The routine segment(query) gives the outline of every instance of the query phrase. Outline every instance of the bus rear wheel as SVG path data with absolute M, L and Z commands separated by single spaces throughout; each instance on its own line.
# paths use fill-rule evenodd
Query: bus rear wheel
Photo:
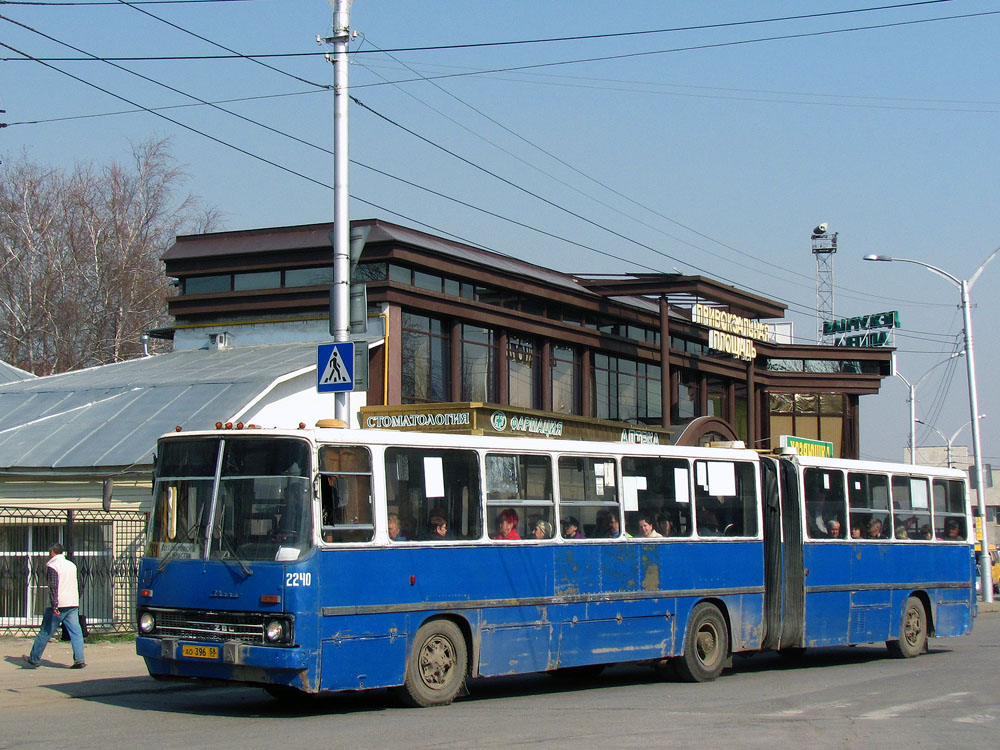
M 885 642 L 891 656 L 898 658 L 913 658 L 924 652 L 926 648 L 928 634 L 926 609 L 919 598 L 910 595 L 907 600 L 903 613 L 900 629 L 899 639 Z
M 680 679 L 687 682 L 704 682 L 716 679 L 721 673 L 726 663 L 728 655 L 729 635 L 725 619 L 717 607 L 709 602 L 701 602 L 692 610 L 686 635 L 683 653 L 675 661 L 674 666 Z
M 431 620 L 418 628 L 407 662 L 405 680 L 399 691 L 402 701 L 408 705 L 418 707 L 446 705 L 454 699 L 463 685 L 467 669 L 467 650 L 464 637 L 458 626 L 450 620 Z

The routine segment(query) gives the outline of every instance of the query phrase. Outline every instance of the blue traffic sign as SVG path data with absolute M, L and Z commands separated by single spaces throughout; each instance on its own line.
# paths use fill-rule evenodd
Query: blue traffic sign
M 319 345 L 317 359 L 317 391 L 322 392 L 351 392 L 354 388 L 354 341 Z

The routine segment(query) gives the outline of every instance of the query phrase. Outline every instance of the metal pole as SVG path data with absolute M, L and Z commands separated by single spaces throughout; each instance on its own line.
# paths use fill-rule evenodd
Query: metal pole
M 962 280 L 960 284 L 965 334 L 965 344 L 970 397 L 971 423 L 977 491 L 977 506 L 981 529 L 980 558 L 980 565 L 982 576 L 982 597 L 984 602 L 989 603 L 993 602 L 992 568 L 989 555 L 985 497 L 986 486 L 984 479 L 979 421 L 978 398 L 974 358 L 971 310 L 968 281 Z
M 915 386 L 908 383 L 909 389 L 910 433 L 909 439 L 910 445 L 910 465 L 916 464 L 915 456 L 916 446 L 915 438 L 916 432 L 915 390 Z
M 349 325 L 350 317 L 350 232 L 349 197 L 348 60 L 347 56 L 350 28 L 350 11 L 353 0 L 335 0 L 333 17 L 334 113 L 334 241 L 333 278 L 334 338 L 336 342 L 350 341 Z M 348 404 L 349 393 L 336 393 L 335 417 L 349 423 Z

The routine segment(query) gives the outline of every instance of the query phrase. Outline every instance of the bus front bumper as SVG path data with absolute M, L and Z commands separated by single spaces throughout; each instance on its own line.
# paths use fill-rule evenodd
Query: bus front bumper
M 250 672 L 266 674 L 272 670 L 303 672 L 307 670 L 308 656 L 306 650 L 298 647 L 278 647 L 249 644 L 235 641 L 205 641 L 171 638 L 155 638 L 139 636 L 136 640 L 136 653 L 145 659 L 151 674 L 168 674 L 172 675 L 260 682 L 285 682 L 289 675 L 283 675 L 285 679 L 271 679 L 263 678 L 249 679 L 245 674 L 238 677 L 232 668 L 244 667 L 250 670 L 238 670 L 239 673 Z

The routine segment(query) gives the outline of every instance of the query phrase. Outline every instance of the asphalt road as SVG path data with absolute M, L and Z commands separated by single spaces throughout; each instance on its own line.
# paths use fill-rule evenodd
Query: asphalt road
M 68 670 L 72 660 L 68 644 L 49 644 L 42 669 L 21 669 L 18 656 L 31 644 L 25 639 L 0 639 L 0 748 L 101 748 L 129 746 L 163 749 L 211 746 L 215 750 L 297 746 L 443 748 L 530 746 L 542 748 L 703 746 L 751 748 L 796 745 L 812 747 L 1000 747 L 1000 612 L 981 613 L 970 636 L 930 641 L 930 653 L 912 660 L 891 660 L 882 646 L 816 650 L 793 662 L 770 653 L 740 659 L 717 682 L 695 685 L 659 681 L 650 669 L 619 665 L 595 680 L 566 683 L 541 675 L 472 681 L 469 695 L 444 708 L 404 709 L 389 690 L 342 694 L 290 706 L 274 701 L 259 689 L 181 685 L 151 681 L 130 643 L 88 645 L 86 670 Z

